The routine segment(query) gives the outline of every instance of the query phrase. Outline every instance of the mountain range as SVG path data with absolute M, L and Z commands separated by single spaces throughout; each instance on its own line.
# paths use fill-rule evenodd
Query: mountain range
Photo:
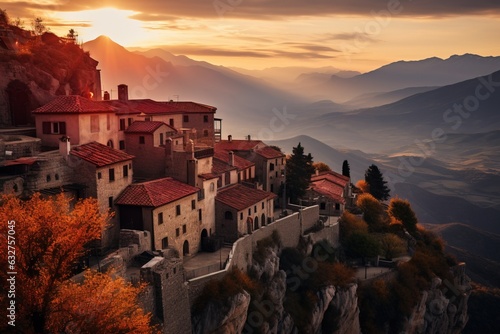
M 334 66 L 319 68 L 300 67 L 257 70 L 223 67 L 173 54 L 163 49 L 130 51 L 102 36 L 82 46 L 101 64 L 103 88 L 113 95 L 118 84 L 128 83 L 131 98 L 174 99 L 189 100 L 217 106 L 217 117 L 223 118 L 223 132 L 236 138 L 248 135 L 281 147 L 287 154 L 300 142 L 316 161 L 323 161 L 339 172 L 344 159 L 349 161 L 353 182 L 364 178 L 364 170 L 373 163 L 378 165 L 389 183 L 392 195 L 409 199 L 421 223 L 432 224 L 448 243 L 449 250 L 460 258 L 472 261 L 473 276 L 479 281 L 491 285 L 499 284 L 500 271 L 497 258 L 480 258 L 485 254 L 474 248 L 476 243 L 495 245 L 500 237 L 500 158 L 498 154 L 500 147 L 500 57 L 485 57 L 469 54 L 452 56 L 447 59 L 431 58 L 418 61 L 399 61 L 362 74 L 354 71 L 341 71 Z M 495 274 L 480 269 L 485 266 L 492 269 Z M 470 236 L 471 240 L 459 239 L 460 235 Z

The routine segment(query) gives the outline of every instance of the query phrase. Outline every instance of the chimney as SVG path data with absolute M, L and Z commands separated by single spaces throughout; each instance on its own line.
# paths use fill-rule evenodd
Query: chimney
M 318 176 L 319 174 L 319 169 L 315 169 L 315 175 Z
M 248 135 L 247 138 L 249 142 L 251 139 L 251 135 Z
M 60 138 L 59 145 L 59 152 L 64 159 L 68 159 L 67 158 L 70 152 L 70 138 L 66 136 L 64 136 Z
M 120 84 L 119 86 L 118 84 L 118 100 L 123 101 L 128 101 L 128 86 L 124 84 Z
M 231 151 L 229 153 L 229 164 L 232 168 L 234 165 L 234 153 L 235 152 Z
M 109 101 L 110 99 L 110 93 L 107 91 L 105 91 L 103 95 L 103 100 L 105 101 Z
M 231 142 L 232 140 L 232 135 L 228 135 L 228 142 Z

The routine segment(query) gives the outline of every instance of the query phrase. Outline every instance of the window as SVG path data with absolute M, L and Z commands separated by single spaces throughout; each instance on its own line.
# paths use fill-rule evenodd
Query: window
M 250 216 L 252 214 L 251 209 L 250 207 L 248 210 L 248 215 Z
M 129 118 L 127 119 L 128 123 L 128 127 L 129 126 L 133 123 L 133 118 Z
M 200 223 L 202 220 L 202 209 L 199 209 L 198 212 L 198 216 Z
M 43 122 L 42 125 L 42 133 L 45 134 L 66 134 L 66 123 L 64 122 Z
M 111 182 L 115 181 L 115 172 L 114 168 L 110 168 L 112 169 L 109 169 L 109 181 Z
M 112 197 L 108 197 L 108 204 L 109 208 L 113 208 L 113 197 L 111 196 Z
M 152 121 L 152 117 L 145 117 L 145 121 Z
M 49 182 L 51 181 L 51 176 L 50 175 L 46 175 L 46 181 Z
M 208 130 L 204 130 L 203 133 L 204 137 L 208 137 L 209 135 L 209 131 Z
M 274 192 L 274 186 L 272 183 L 270 186 L 270 192 Z
M 160 144 L 160 145 L 164 145 L 164 135 L 165 134 L 161 133 L 159 134 Z
M 178 228 L 176 228 L 176 237 L 179 237 L 180 235 L 180 229 Z
M 162 240 L 162 249 L 164 249 L 168 248 L 168 237 L 164 237 Z
M 130 171 L 132 168 L 132 163 L 130 163 L 128 165 Z
M 128 165 L 124 165 L 123 168 L 123 176 L 124 178 L 128 177 Z
M 180 205 L 176 205 L 176 216 L 182 215 L 181 214 L 181 207 Z
M 262 203 L 262 209 L 266 208 L 265 207 L 265 203 L 263 201 Z
M 188 123 L 189 121 L 189 115 L 184 115 L 183 117 L 183 121 L 184 123 Z
M 109 114 L 105 115 L 107 116 L 106 119 L 106 129 L 109 130 L 110 130 L 111 126 L 111 115 Z
M 114 145 L 112 140 L 108 140 L 107 145 L 108 147 L 113 148 L 114 148 Z
M 59 180 L 59 174 L 56 173 L 55 176 L 55 180 Z
M 186 234 L 187 232 L 187 226 L 184 224 L 182 227 L 183 234 Z
M 226 211 L 224 215 L 224 218 L 227 220 L 231 220 L 233 219 L 233 215 L 231 211 Z
M 119 124 L 119 129 L 120 131 L 124 131 L 125 129 L 125 119 L 120 119 Z
M 196 208 L 196 200 L 192 200 L 191 203 L 192 210 L 195 210 Z
M 275 177 L 278 178 L 278 171 L 275 172 Z
M 257 207 L 255 204 L 254 209 L 254 213 L 258 212 L 257 211 Z
M 335 210 L 340 210 L 340 205 L 341 204 L 337 203 L 335 205 Z
M 99 115 L 91 115 L 91 117 L 90 132 L 93 133 L 99 132 Z
M 274 171 L 275 164 L 271 163 L 270 166 L 270 171 Z
M 159 225 L 163 224 L 164 220 L 163 222 L 163 213 L 161 212 L 159 213 L 158 214 L 158 225 Z
M 204 115 L 203 118 L 204 123 L 208 123 L 209 121 L 209 116 L 208 115 Z
M 124 140 L 120 140 L 119 143 L 119 149 L 121 150 L 125 150 L 125 142 Z
M 97 178 L 100 179 L 102 178 L 102 173 L 100 172 L 97 173 Z
M 145 144 L 145 137 L 143 136 L 139 136 L 139 144 Z
M 210 185 L 210 192 L 213 192 L 215 190 L 215 186 L 213 182 L 211 182 Z
M 172 127 L 174 127 L 174 119 L 172 118 L 170 119 L 169 120 L 169 125 Z
M 326 208 L 326 203 L 325 202 L 321 202 L 320 205 L 320 210 L 325 210 Z
M 243 212 L 241 212 L 240 215 L 240 220 L 243 220 Z

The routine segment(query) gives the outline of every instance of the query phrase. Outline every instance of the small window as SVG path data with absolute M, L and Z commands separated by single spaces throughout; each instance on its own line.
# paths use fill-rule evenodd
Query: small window
M 128 123 L 128 127 L 129 126 L 133 123 L 133 118 L 129 118 L 127 119 Z
M 200 209 L 199 208 L 198 213 L 199 222 L 202 222 L 202 209 Z
M 265 203 L 263 201 L 262 203 L 262 209 L 266 208 L 265 207 Z
M 270 186 L 270 192 L 274 192 L 274 186 L 272 183 Z
M 158 214 L 158 225 L 159 225 L 163 224 L 164 220 L 163 222 L 163 213 L 161 212 L 159 213 Z
M 271 163 L 270 166 L 270 171 L 274 171 L 275 164 Z
M 99 172 L 97 174 L 97 179 L 101 179 L 102 178 L 102 174 L 103 173 Z
M 320 210 L 326 210 L 326 204 L 327 203 L 324 202 L 320 203 Z
M 210 192 L 213 192 L 215 190 L 215 186 L 213 182 L 210 184 Z
M 176 228 L 176 237 L 179 237 L 180 235 L 180 229 L 178 228 Z
M 341 204 L 337 203 L 335 205 L 335 210 L 340 210 L 340 205 Z
M 119 124 L 119 129 L 120 131 L 124 131 L 125 129 L 125 119 L 120 119 Z
M 45 134 L 66 134 L 66 123 L 64 122 L 43 122 L 42 125 L 42 133 Z
M 243 220 L 243 212 L 241 212 L 240 215 L 240 220 Z
M 181 214 L 181 207 L 180 205 L 176 205 L 176 216 L 182 215 Z
M 160 144 L 160 145 L 164 145 L 164 135 L 165 134 L 161 133 L 159 134 Z
M 139 136 L 139 144 L 145 144 L 145 137 L 143 136 Z
M 252 214 L 251 209 L 250 207 L 248 210 L 248 215 L 250 216 Z
M 162 240 L 162 249 L 164 249 L 168 248 L 168 237 L 164 237 Z
M 51 181 L 51 176 L 50 175 L 46 175 L 46 181 L 49 182 Z
M 110 168 L 108 172 L 109 172 L 109 181 L 111 182 L 115 181 L 115 172 L 114 168 Z
M 208 115 L 204 115 L 203 118 L 204 123 L 208 123 L 209 121 L 209 116 Z
M 91 133 L 95 133 L 99 132 L 100 129 L 99 124 L 99 115 L 91 115 L 91 124 L 90 129 Z
M 195 210 L 196 208 L 196 200 L 192 200 L 191 203 L 192 210 Z
M 172 118 L 170 119 L 169 120 L 169 125 L 172 127 L 174 127 L 174 119 Z
M 233 219 L 233 215 L 231 211 L 226 211 L 224 215 L 224 218 L 227 220 L 231 220 Z
M 188 123 L 189 121 L 189 115 L 184 115 L 183 117 L 183 121 L 184 123 Z
M 55 176 L 55 180 L 59 180 L 59 174 L 56 173 Z
M 109 114 L 105 115 L 107 116 L 106 119 L 106 129 L 109 130 L 111 129 L 111 115 Z
M 120 140 L 119 143 L 119 149 L 121 150 L 125 150 L 125 142 L 124 140 Z
M 124 165 L 123 168 L 123 176 L 124 178 L 128 177 L 128 165 Z
M 145 121 L 152 121 L 152 117 L 147 117 L 146 116 Z
M 186 234 L 187 232 L 187 226 L 184 224 L 182 227 L 183 234 Z
M 113 197 L 111 196 L 112 197 L 108 197 L 108 204 L 109 208 L 113 208 Z
M 114 145 L 112 140 L 108 140 L 107 145 L 108 147 L 113 148 L 114 148 Z
M 257 207 L 255 204 L 254 209 L 254 213 L 258 212 L 257 211 Z
M 132 163 L 130 163 L 128 165 L 130 171 L 132 168 Z

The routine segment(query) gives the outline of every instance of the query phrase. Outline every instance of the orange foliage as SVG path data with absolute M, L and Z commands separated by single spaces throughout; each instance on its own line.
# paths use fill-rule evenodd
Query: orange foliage
M 35 194 L 29 201 L 23 201 L 11 196 L 3 196 L 0 211 L 0 238 L 3 245 L 7 245 L 7 221 L 15 220 L 15 250 L 16 260 L 15 264 L 16 280 L 17 321 L 21 331 L 28 332 L 34 331 L 41 333 L 45 332 L 47 325 L 46 321 L 49 313 L 49 305 L 54 296 L 59 285 L 70 277 L 76 261 L 83 255 L 85 245 L 101 236 L 101 232 L 107 221 L 108 217 L 99 213 L 97 201 L 93 199 L 80 200 L 71 211 L 70 206 L 70 200 L 61 194 L 53 199 L 46 200 L 41 198 L 40 194 Z M 2 259 L 7 259 L 7 247 L 0 247 L 0 255 Z M 1 285 L 6 283 L 6 270 L 1 270 L 0 275 Z M 7 301 L 3 293 L 0 300 L 3 307 Z
M 358 180 L 356 184 L 356 187 L 362 191 L 364 193 L 369 193 L 369 184 L 364 180 Z
M 347 240 L 352 233 L 357 232 L 364 233 L 368 233 L 368 226 L 366 222 L 362 218 L 355 215 L 349 212 L 345 211 L 341 217 L 339 221 L 340 235 L 341 240 L 343 241 Z
M 70 281 L 66 282 L 59 287 L 57 297 L 53 299 L 50 306 L 51 310 L 48 323 L 49 331 L 55 333 L 146 333 L 159 332 L 149 326 L 151 315 L 145 313 L 138 305 L 136 299 L 142 288 L 133 286 L 120 277 L 113 279 L 112 273 L 104 274 L 88 270 L 85 274 L 85 280 L 83 284 L 78 284 Z

